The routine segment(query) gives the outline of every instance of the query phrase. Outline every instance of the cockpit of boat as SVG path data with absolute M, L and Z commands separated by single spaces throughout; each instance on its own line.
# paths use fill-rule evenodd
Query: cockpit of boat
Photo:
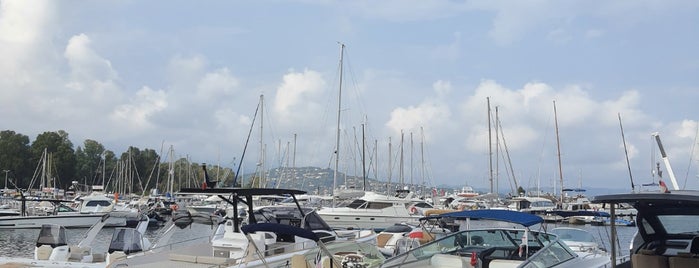
M 404 262 L 396 263 L 386 263 L 386 267 L 396 267 L 413 262 L 418 262 L 432 258 L 436 255 L 449 255 L 463 257 L 477 261 L 483 265 L 478 267 L 488 268 L 497 263 L 527 263 L 545 264 L 537 267 L 550 267 L 577 257 L 574 253 L 568 248 L 554 235 L 542 232 L 503 228 L 501 229 L 486 229 L 461 231 L 434 241 L 424 245 L 419 250 L 409 251 L 397 256 L 391 260 L 404 260 Z

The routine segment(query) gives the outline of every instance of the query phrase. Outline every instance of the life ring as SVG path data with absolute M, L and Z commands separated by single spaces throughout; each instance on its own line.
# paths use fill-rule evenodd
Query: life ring
M 179 209 L 179 206 L 177 204 L 173 204 L 169 207 L 174 211 L 175 211 Z
M 411 206 L 409 210 L 410 212 L 410 214 L 416 214 L 418 211 L 416 207 L 415 206 Z

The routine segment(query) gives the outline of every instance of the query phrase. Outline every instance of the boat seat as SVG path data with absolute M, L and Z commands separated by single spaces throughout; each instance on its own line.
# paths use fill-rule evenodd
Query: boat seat
M 36 249 L 36 258 L 39 260 L 48 260 L 53 250 L 53 249 L 51 246 L 47 245 L 42 245 Z
M 110 262 L 114 262 L 120 260 L 125 259 L 127 255 L 122 251 L 115 251 L 111 253 L 109 253 L 109 258 Z
M 668 260 L 669 266 L 670 268 L 693 267 L 699 267 L 699 237 L 694 237 L 690 243 L 690 253 L 685 252 L 681 252 L 676 256 L 670 257 Z
M 488 267 L 493 268 L 515 268 L 519 266 L 524 261 L 516 260 L 509 260 L 499 259 L 495 259 L 490 262 Z
M 655 252 L 652 250 L 641 250 L 637 253 L 632 255 L 632 267 L 637 268 L 669 268 L 668 263 L 668 258 L 664 256 L 660 255 L 655 255 Z
M 91 255 L 90 248 L 88 247 L 80 247 L 76 245 L 72 245 L 68 247 L 70 252 L 69 260 L 74 261 L 78 261 L 78 262 L 82 261 L 85 256 L 89 256 Z
M 434 240 L 434 235 L 429 233 L 425 231 L 422 231 L 422 238 L 421 236 L 418 240 L 421 246 L 422 245 L 423 245 L 430 242 Z
M 312 268 L 312 264 L 311 266 L 310 263 L 308 263 L 303 255 L 298 254 L 291 256 L 290 267 L 293 268 Z
M 436 254 L 431 257 L 430 262 L 431 267 L 449 268 L 473 268 L 469 262 L 459 256 L 455 255 L 441 254 Z
M 377 246 L 380 247 L 385 247 L 388 241 L 392 238 L 393 234 L 385 233 L 381 234 L 378 234 L 376 240 L 377 238 Z

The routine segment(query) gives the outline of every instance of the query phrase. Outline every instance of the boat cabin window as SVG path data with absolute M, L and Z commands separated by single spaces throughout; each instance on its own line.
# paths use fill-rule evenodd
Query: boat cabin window
M 87 202 L 86 202 L 85 206 L 88 207 L 94 207 L 98 206 L 105 207 L 112 205 L 112 204 L 110 201 L 106 200 L 91 200 Z
M 368 204 L 368 208 L 371 209 L 382 209 L 386 208 L 394 206 L 393 205 L 393 203 L 385 202 L 369 202 Z
M 361 199 L 357 199 L 351 202 L 351 203 L 347 205 L 347 207 L 356 209 L 359 208 L 366 203 L 366 201 Z

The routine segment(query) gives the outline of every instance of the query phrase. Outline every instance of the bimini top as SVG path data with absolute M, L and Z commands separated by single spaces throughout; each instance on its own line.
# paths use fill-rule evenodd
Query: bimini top
M 610 203 L 614 204 L 621 203 L 629 203 L 634 204 L 638 203 L 653 204 L 672 206 L 678 205 L 682 206 L 693 205 L 699 205 L 699 191 L 687 190 L 675 190 L 667 193 L 659 192 L 648 192 L 630 193 L 620 194 L 602 195 L 596 196 L 591 199 L 591 203 Z
M 309 239 L 317 242 L 319 240 L 318 236 L 314 233 L 312 231 L 288 225 L 272 223 L 258 223 L 256 224 L 250 224 L 242 226 L 241 229 L 244 234 L 252 233 L 257 231 L 272 232 L 277 234 L 290 235 L 297 236 Z
M 543 218 L 533 214 L 508 210 L 465 210 L 461 211 L 453 212 L 430 216 L 421 218 L 420 221 L 424 220 L 444 218 L 465 219 L 478 219 L 502 221 L 506 222 L 515 223 L 528 227 L 543 222 Z
M 249 196 L 272 195 L 279 195 L 292 194 L 296 195 L 305 194 L 306 191 L 291 189 L 262 188 L 215 188 L 211 189 L 191 188 L 183 188 L 178 192 L 181 194 L 207 194 L 212 195 L 231 194 L 235 194 L 239 196 Z

